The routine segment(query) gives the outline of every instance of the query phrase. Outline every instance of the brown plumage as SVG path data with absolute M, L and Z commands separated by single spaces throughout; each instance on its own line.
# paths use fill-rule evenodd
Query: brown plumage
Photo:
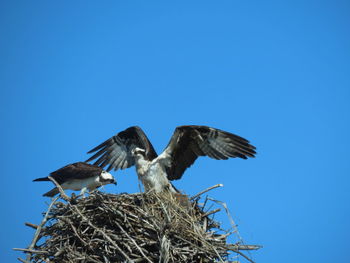
M 199 156 L 208 156 L 213 159 L 222 160 L 236 157 L 246 159 L 249 157 L 255 157 L 255 147 L 249 143 L 249 141 L 237 135 L 224 131 L 206 126 L 187 125 L 177 127 L 167 146 L 159 157 L 142 129 L 136 126 L 131 127 L 117 134 L 96 147 L 87 153 L 97 152 L 86 161 L 98 160 L 93 164 L 98 165 L 102 168 L 108 166 L 107 171 L 113 170 L 124 169 L 136 165 L 137 171 L 140 179 L 145 184 L 156 186 L 157 182 L 161 184 L 160 189 L 172 184 L 165 181 L 180 179 L 186 169 L 192 165 Z
M 114 177 L 105 171 L 100 167 L 83 162 L 77 162 L 65 166 L 49 174 L 57 183 L 61 185 L 63 189 L 79 190 L 86 189 L 92 190 L 100 186 L 110 183 L 115 183 Z M 51 197 L 59 193 L 58 189 L 56 187 L 44 194 L 44 196 Z M 34 182 L 39 181 L 50 181 L 49 177 L 44 177 L 33 180 Z

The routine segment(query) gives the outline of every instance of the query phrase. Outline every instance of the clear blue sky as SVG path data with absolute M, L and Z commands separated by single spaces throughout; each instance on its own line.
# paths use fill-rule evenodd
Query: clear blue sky
M 0 95 L 2 188 L 0 195 L 2 202 L 1 217 L 0 254 L 1 262 L 15 262 L 20 253 L 10 250 L 14 247 L 26 247 L 32 238 L 34 231 L 24 226 L 24 222 L 39 223 L 46 208 L 48 199 L 40 196 L 51 188 L 50 183 L 32 183 L 32 179 L 45 176 L 50 172 L 70 163 L 87 159 L 86 152 L 115 133 L 133 125 L 141 125 L 159 152 L 165 147 L 176 126 L 187 124 L 209 125 L 235 133 L 249 139 L 258 149 L 257 159 L 220 161 L 201 157 L 175 185 L 189 194 L 194 194 L 207 187 L 219 183 L 224 183 L 225 187 L 211 192 L 212 197 L 227 202 L 246 243 L 264 245 L 263 249 L 251 255 L 258 263 L 285 262 L 350 262 L 348 250 L 350 230 L 349 155 L 350 71 L 350 5 L 348 1 L 203 1 L 2 1 L 0 3 Z M 118 186 L 107 186 L 104 190 L 113 193 L 138 191 L 135 169 L 114 173 L 119 182 Z

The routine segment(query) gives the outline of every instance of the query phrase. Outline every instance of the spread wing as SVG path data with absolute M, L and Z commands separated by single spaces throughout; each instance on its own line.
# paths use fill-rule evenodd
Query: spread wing
M 146 158 L 151 160 L 157 157 L 157 155 L 152 145 L 143 131 L 140 127 L 134 126 L 123 131 L 112 137 L 88 152 L 88 154 L 97 152 L 86 161 L 88 162 L 97 159 L 94 164 L 99 166 L 103 168 L 108 165 L 107 171 L 114 170 L 129 168 L 135 164 L 135 159 L 131 151 L 137 147 L 146 150 Z
M 187 168 L 190 167 L 199 156 L 208 156 L 213 159 L 222 160 L 238 157 L 246 160 L 249 157 L 255 157 L 255 147 L 250 144 L 248 140 L 234 134 L 217 129 L 205 126 L 197 126 L 191 125 L 189 126 L 181 126 L 177 127 L 169 143 L 164 152 L 165 156 L 170 156 L 170 164 L 167 169 L 168 179 L 173 180 L 180 179 Z
M 78 162 L 76 163 L 70 164 L 63 167 L 55 171 L 50 173 L 50 177 L 51 176 L 60 184 L 61 184 L 68 180 L 78 179 L 84 179 L 95 176 L 99 176 L 102 172 L 102 168 L 86 163 L 82 162 Z M 38 178 L 33 181 L 49 181 L 48 177 L 43 177 L 45 178 Z

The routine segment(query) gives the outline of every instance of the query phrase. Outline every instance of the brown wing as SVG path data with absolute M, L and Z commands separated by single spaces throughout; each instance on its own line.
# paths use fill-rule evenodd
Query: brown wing
M 158 156 L 154 149 L 152 145 L 143 131 L 140 127 L 134 126 L 123 131 L 112 137 L 88 152 L 89 153 L 97 152 L 93 156 L 88 159 L 87 162 L 97 159 L 94 164 L 99 166 L 103 168 L 109 165 L 106 171 L 115 170 L 128 168 L 135 164 L 134 156 L 132 154 L 132 150 L 138 147 L 146 150 L 146 159 L 147 157 L 150 161 Z
M 70 164 L 63 167 L 55 171 L 50 173 L 50 177 L 51 176 L 60 184 L 61 184 L 68 180 L 77 179 L 85 179 L 94 176 L 98 176 L 102 173 L 102 168 L 86 163 L 82 162 L 78 162 L 76 163 Z M 38 178 L 32 181 L 49 181 L 48 177 L 43 177 L 45 178 Z
M 177 127 L 169 143 L 164 152 L 171 156 L 171 163 L 167 170 L 169 180 L 173 180 L 180 179 L 185 170 L 192 165 L 199 156 L 208 156 L 213 159 L 222 160 L 238 157 L 246 160 L 249 157 L 255 157 L 255 147 L 250 144 L 248 140 L 234 134 L 217 129 L 205 126 L 198 126 L 192 125 L 190 126 L 181 126 Z

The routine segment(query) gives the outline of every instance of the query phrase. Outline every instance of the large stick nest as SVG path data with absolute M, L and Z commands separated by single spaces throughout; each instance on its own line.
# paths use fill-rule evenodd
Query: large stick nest
M 47 213 L 47 222 L 39 226 L 35 226 L 38 235 L 31 248 L 22 250 L 28 253 L 26 262 L 164 262 L 227 262 L 233 252 L 243 255 L 239 250 L 244 249 L 257 249 L 257 246 L 243 246 L 239 244 L 228 244 L 226 240 L 230 233 L 221 230 L 219 223 L 213 220 L 213 214 L 220 209 L 209 211 L 198 203 L 199 197 L 191 201 L 184 195 L 174 195 L 169 193 L 155 194 L 108 194 L 95 191 L 85 198 L 71 199 L 67 202 L 61 200 L 53 202 Z M 39 239 L 42 244 L 36 244 Z

